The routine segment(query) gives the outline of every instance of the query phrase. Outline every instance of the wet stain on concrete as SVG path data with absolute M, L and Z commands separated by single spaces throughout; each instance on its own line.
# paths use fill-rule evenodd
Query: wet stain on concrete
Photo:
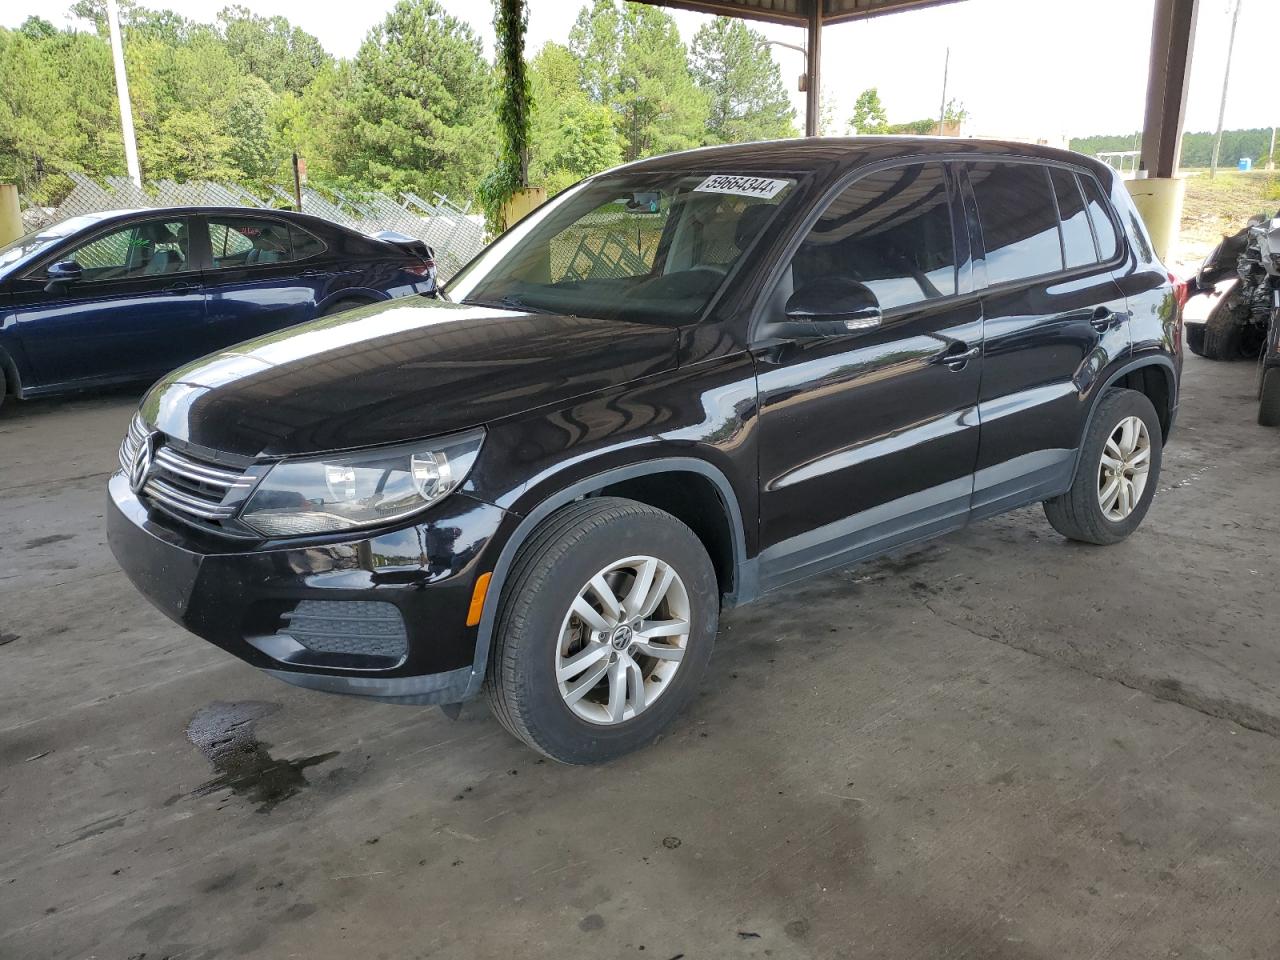
M 279 709 L 279 704 L 253 701 L 235 703 L 215 702 L 197 712 L 192 718 L 186 730 L 188 738 L 209 760 L 220 775 L 191 791 L 193 796 L 204 796 L 227 789 L 257 805 L 257 812 L 265 813 L 309 785 L 304 769 L 326 762 L 337 755 L 337 751 L 291 759 L 281 759 L 271 756 L 267 745 L 256 737 L 256 722 Z
M 33 549 L 73 539 L 73 536 L 69 534 L 56 534 L 31 539 L 25 542 L 24 549 Z

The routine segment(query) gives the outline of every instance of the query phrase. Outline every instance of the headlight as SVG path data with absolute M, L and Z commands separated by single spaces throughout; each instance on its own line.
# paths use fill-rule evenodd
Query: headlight
M 283 461 L 273 466 L 249 498 L 241 514 L 242 521 L 268 537 L 314 534 L 382 524 L 405 518 L 448 495 L 465 479 L 479 452 L 484 436 L 483 429 L 408 445 L 300 461 Z

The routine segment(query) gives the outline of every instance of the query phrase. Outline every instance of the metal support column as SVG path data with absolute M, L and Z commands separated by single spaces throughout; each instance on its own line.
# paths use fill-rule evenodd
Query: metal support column
M 1189 85 L 1195 27 L 1199 0 L 1156 0 L 1155 4 L 1148 86 L 1141 154 L 1143 167 L 1151 178 L 1171 178 L 1177 174 Z
M 821 61 L 821 40 L 824 0 L 810 0 L 806 47 L 806 136 L 818 136 L 821 105 L 820 67 Z

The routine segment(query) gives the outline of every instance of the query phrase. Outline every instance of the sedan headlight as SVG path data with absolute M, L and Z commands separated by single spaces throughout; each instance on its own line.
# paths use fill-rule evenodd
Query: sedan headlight
M 462 434 L 395 447 L 303 460 L 283 461 L 274 465 L 255 489 L 242 510 L 241 520 L 267 537 L 307 535 L 382 524 L 407 517 L 442 499 L 464 481 L 478 454 L 485 434 L 481 429 Z

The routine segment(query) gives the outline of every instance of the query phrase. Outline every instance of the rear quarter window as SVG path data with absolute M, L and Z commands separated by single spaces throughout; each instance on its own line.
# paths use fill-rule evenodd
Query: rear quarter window
M 968 173 L 976 204 L 985 253 L 987 280 L 991 285 L 1020 280 L 1060 271 L 1064 268 L 1057 211 L 1047 167 L 1032 163 L 1000 162 L 983 162 L 968 164 Z
M 1080 177 L 1084 191 L 1090 219 L 1097 239 L 1100 259 L 1105 263 L 1115 257 L 1119 251 L 1119 238 L 1113 217 L 1109 214 L 1110 206 L 1098 182 L 1094 177 L 1085 175 Z

